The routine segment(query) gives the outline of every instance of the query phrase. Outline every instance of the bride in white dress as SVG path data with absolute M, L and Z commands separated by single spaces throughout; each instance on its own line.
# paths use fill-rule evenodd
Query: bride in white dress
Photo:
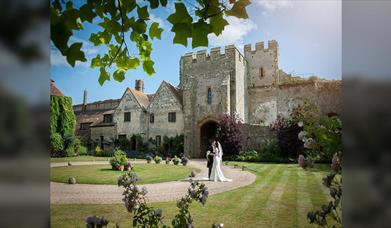
M 213 164 L 210 177 L 210 180 L 216 182 L 218 181 L 223 182 L 228 182 L 233 180 L 231 179 L 229 179 L 224 176 L 222 171 L 221 168 L 221 167 L 223 152 L 221 145 L 218 141 L 214 141 L 212 144 L 213 152 L 214 153 Z

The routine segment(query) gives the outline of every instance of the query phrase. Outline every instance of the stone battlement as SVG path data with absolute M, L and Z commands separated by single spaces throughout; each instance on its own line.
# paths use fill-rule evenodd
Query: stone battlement
M 252 46 L 253 45 L 249 44 L 244 45 L 244 52 L 250 52 L 255 51 L 253 52 L 260 51 L 278 51 L 278 42 L 275 40 L 269 40 L 268 43 L 268 47 L 266 48 L 265 49 L 264 42 L 257 42 L 255 45 L 255 50 L 252 50 Z
M 207 50 L 202 50 L 195 52 L 186 53 L 182 58 L 185 63 L 196 62 L 201 62 L 218 60 L 226 58 L 234 58 L 235 54 L 235 51 L 239 52 L 240 55 L 242 55 L 237 48 L 233 45 L 229 45 L 224 47 L 224 53 L 221 52 L 221 47 L 219 47 L 211 48 L 210 52 L 208 54 Z

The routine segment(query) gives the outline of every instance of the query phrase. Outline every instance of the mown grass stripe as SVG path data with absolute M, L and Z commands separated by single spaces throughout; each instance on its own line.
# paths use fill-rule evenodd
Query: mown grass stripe
M 296 206 L 297 198 L 297 193 L 298 180 L 297 167 L 291 166 L 287 168 L 291 170 L 285 190 L 282 196 L 280 201 L 278 210 L 274 225 L 276 227 L 298 227 L 297 220 L 297 216 L 298 214 Z
M 268 173 L 263 173 L 267 176 L 258 177 L 259 181 L 256 183 L 256 187 L 253 191 L 249 191 L 245 196 L 245 201 L 240 201 L 240 208 L 238 208 L 241 213 L 237 217 L 238 220 L 243 221 L 252 221 L 250 227 L 268 227 L 267 220 L 267 215 L 265 215 L 264 210 L 266 203 L 270 196 L 274 188 L 278 183 L 281 177 L 283 169 L 283 166 L 277 165 L 273 165 L 273 169 Z M 257 218 L 256 220 L 253 218 Z
M 277 185 L 275 186 L 267 202 L 266 203 L 265 212 L 267 212 L 269 216 L 268 215 L 268 220 L 272 221 L 271 222 L 271 227 L 275 227 L 277 218 L 277 214 L 279 210 L 281 203 L 281 199 L 287 185 L 288 179 L 289 174 L 290 176 L 290 170 L 284 170 Z
M 309 171 L 301 170 L 301 169 L 297 172 L 298 176 L 297 196 L 297 200 L 296 202 L 298 215 L 297 216 L 297 221 L 298 227 L 307 227 L 310 225 L 307 221 L 307 213 L 314 208 L 311 199 L 311 195 L 308 193 L 311 192 L 307 181 L 309 177 L 308 172 Z
M 238 205 L 239 208 L 243 208 L 244 210 L 247 206 L 248 208 L 248 204 L 255 196 L 256 198 L 256 194 L 262 190 L 269 182 L 272 179 L 279 169 L 279 167 L 277 166 L 267 166 L 269 167 L 265 167 L 261 175 L 260 173 L 257 178 L 255 187 L 250 191 L 254 194 L 247 194 L 243 196 Z

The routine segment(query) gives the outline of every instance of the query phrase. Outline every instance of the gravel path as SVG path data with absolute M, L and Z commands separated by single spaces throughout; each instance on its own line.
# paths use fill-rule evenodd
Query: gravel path
M 71 185 L 62 183 L 50 182 L 51 192 L 51 203 L 60 204 L 103 204 L 122 203 L 122 196 L 123 188 L 113 185 L 101 185 L 81 184 Z M 247 171 L 242 171 L 241 168 L 235 168 L 227 166 L 222 167 L 225 176 L 234 180 L 231 182 L 211 182 L 205 179 L 207 176 L 206 160 L 191 160 L 188 165 L 202 170 L 192 179 L 201 181 L 207 185 L 211 195 L 227 191 L 251 184 L 255 181 L 256 177 L 255 175 Z M 189 186 L 188 178 L 183 180 L 160 183 L 140 185 L 147 187 L 148 191 L 147 197 L 149 202 L 156 202 L 173 201 L 179 199 L 187 193 L 187 189 Z M 109 163 L 106 161 L 97 161 L 93 162 L 72 162 L 72 165 L 107 164 Z M 52 163 L 50 167 L 55 167 L 67 165 L 67 162 L 63 162 L 59 163 Z M 133 161 L 133 163 L 145 163 L 145 161 Z

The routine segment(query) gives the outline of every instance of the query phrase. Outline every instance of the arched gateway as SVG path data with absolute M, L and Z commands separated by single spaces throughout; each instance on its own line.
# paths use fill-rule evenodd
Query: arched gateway
M 217 130 L 218 126 L 218 122 L 217 120 L 213 118 L 214 119 L 207 119 L 202 121 L 199 125 L 199 147 L 200 151 L 199 154 L 201 158 L 205 158 L 206 154 L 206 151 L 209 143 L 209 139 L 216 137 Z

